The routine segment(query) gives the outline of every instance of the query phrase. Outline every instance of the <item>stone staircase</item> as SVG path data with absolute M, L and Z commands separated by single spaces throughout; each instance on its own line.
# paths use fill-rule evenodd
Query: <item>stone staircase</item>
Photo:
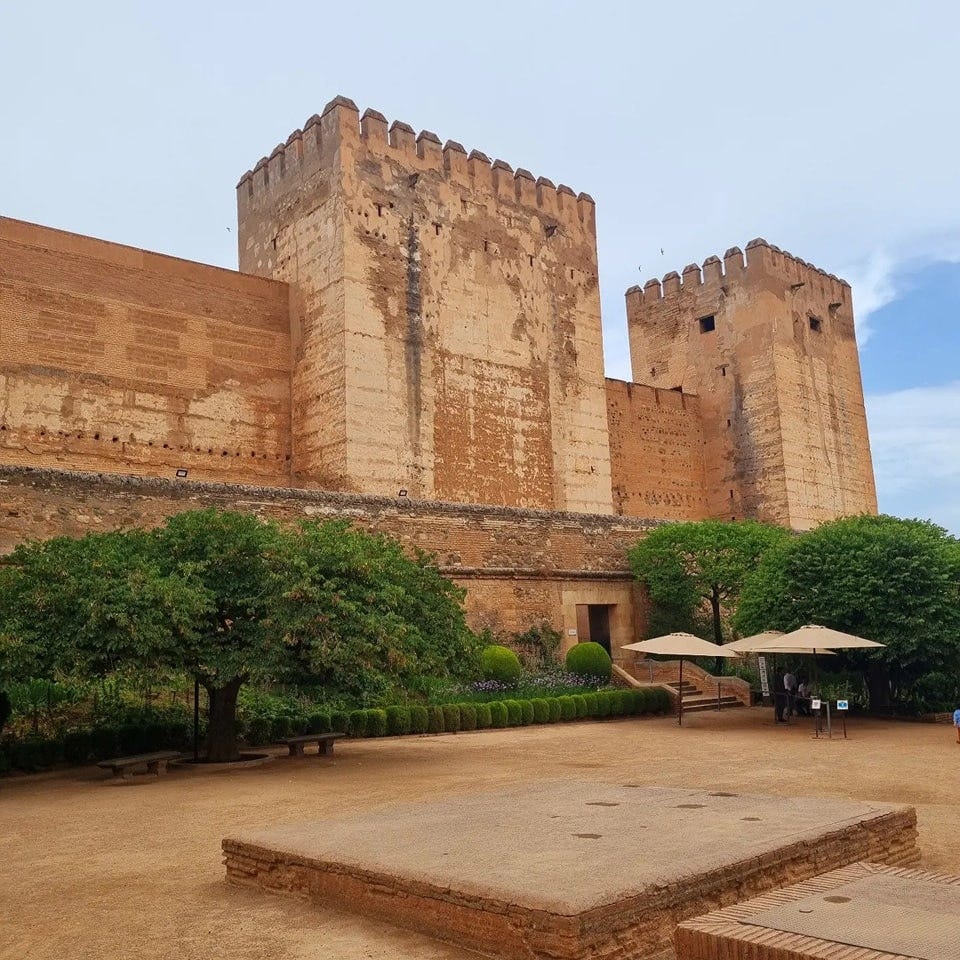
M 715 686 L 712 692 L 706 689 L 707 684 L 700 684 L 684 679 L 682 686 L 684 714 L 689 713 L 709 711 L 717 711 L 718 707 L 722 710 L 740 707 L 744 706 L 743 702 L 737 697 L 732 694 L 724 694 L 721 686 L 719 702 Z M 666 685 L 679 693 L 681 686 L 679 682 L 669 680 Z

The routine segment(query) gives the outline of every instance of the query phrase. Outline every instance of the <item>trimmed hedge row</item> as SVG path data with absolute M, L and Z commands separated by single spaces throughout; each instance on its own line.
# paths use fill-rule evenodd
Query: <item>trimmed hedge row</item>
M 569 721 L 574 719 L 659 714 L 670 712 L 672 708 L 671 696 L 661 688 L 606 690 L 586 694 L 528 700 L 510 699 L 485 703 L 460 703 L 426 707 L 416 706 L 392 706 L 383 710 L 373 709 L 352 711 L 345 726 L 331 728 L 345 731 L 355 737 L 467 731 Z
M 8 740 L 0 748 L 0 774 L 12 769 L 30 772 L 44 770 L 64 762 L 75 766 L 124 755 L 133 755 L 168 749 L 186 751 L 192 744 L 192 726 L 185 720 L 100 727 L 70 731 L 61 738 L 28 737 L 21 740 Z
M 673 708 L 669 694 L 661 688 L 610 690 L 551 698 L 493 701 L 486 703 L 457 703 L 434 706 L 391 706 L 385 709 L 367 709 L 351 711 L 316 711 L 307 718 L 305 731 L 310 733 L 343 732 L 358 738 L 502 728 L 579 719 L 667 713 Z M 79 765 L 119 756 L 145 753 L 163 749 L 189 750 L 192 744 L 192 725 L 185 720 L 74 730 L 60 739 L 32 738 L 6 742 L 0 746 L 0 774 L 12 769 L 30 772 L 48 769 L 62 762 Z M 253 721 L 244 725 L 244 738 L 249 745 L 260 745 L 301 733 L 297 725 L 281 725 L 275 721 Z

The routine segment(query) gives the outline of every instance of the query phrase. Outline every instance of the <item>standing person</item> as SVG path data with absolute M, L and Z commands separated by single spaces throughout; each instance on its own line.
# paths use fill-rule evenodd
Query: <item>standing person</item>
M 786 692 L 786 703 L 785 716 L 788 720 L 793 714 L 793 699 L 795 694 L 797 683 L 795 675 L 788 668 L 784 674 L 783 679 L 783 685 Z
M 957 741 L 960 745 L 960 707 L 954 711 L 953 716 L 953 722 L 955 727 L 957 731 Z

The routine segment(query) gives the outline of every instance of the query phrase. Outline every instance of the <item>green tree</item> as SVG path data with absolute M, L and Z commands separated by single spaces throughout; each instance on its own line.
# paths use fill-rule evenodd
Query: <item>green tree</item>
M 279 591 L 273 622 L 287 648 L 296 651 L 300 668 L 337 692 L 356 700 L 381 697 L 397 685 L 410 686 L 425 678 L 454 678 L 476 674 L 481 643 L 466 625 L 462 604 L 465 591 L 439 573 L 431 557 L 419 551 L 411 558 L 395 540 L 359 532 L 341 520 L 322 523 L 304 523 L 290 537 L 280 568 L 276 572 Z
M 177 514 L 153 532 L 134 531 L 22 544 L 0 567 L 0 661 L 11 676 L 97 675 L 124 668 L 145 672 L 185 671 L 197 676 L 210 698 L 206 757 L 213 762 L 237 759 L 236 700 L 243 683 L 293 680 L 325 683 L 356 697 L 420 675 L 453 676 L 475 668 L 476 641 L 464 622 L 461 590 L 443 578 L 426 556 L 407 557 L 397 543 L 351 530 L 346 523 L 309 523 L 290 531 L 248 513 L 202 510 Z
M 660 620 L 675 629 L 684 628 L 693 630 L 694 617 L 704 606 L 708 607 L 713 642 L 723 644 L 723 627 L 735 608 L 747 577 L 769 550 L 787 540 L 790 536 L 784 529 L 754 521 L 736 521 L 707 520 L 663 525 L 654 529 L 629 552 L 629 559 L 635 576 L 646 588 Z M 722 663 L 718 660 L 717 671 L 721 671 Z
M 0 562 L 0 674 L 10 679 L 63 675 L 88 676 L 114 672 L 134 659 L 150 670 L 168 660 L 191 633 L 193 621 L 203 612 L 203 601 L 181 576 L 164 574 L 154 557 L 150 534 L 142 531 L 93 533 L 79 539 L 63 537 L 22 543 Z
M 892 701 L 904 702 L 919 679 L 934 670 L 954 676 L 960 669 L 960 542 L 932 523 L 884 516 L 858 516 L 830 522 L 784 544 L 766 556 L 748 580 L 734 622 L 744 634 L 769 629 L 790 630 L 811 622 L 885 643 L 885 649 L 844 654 L 846 661 L 861 671 L 867 683 L 872 709 L 883 709 Z

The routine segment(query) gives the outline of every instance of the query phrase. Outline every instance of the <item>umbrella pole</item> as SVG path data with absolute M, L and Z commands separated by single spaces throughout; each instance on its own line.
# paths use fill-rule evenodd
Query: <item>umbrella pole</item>
M 682 726 L 683 704 L 683 660 L 681 656 L 680 660 L 679 677 L 678 704 L 678 726 Z

